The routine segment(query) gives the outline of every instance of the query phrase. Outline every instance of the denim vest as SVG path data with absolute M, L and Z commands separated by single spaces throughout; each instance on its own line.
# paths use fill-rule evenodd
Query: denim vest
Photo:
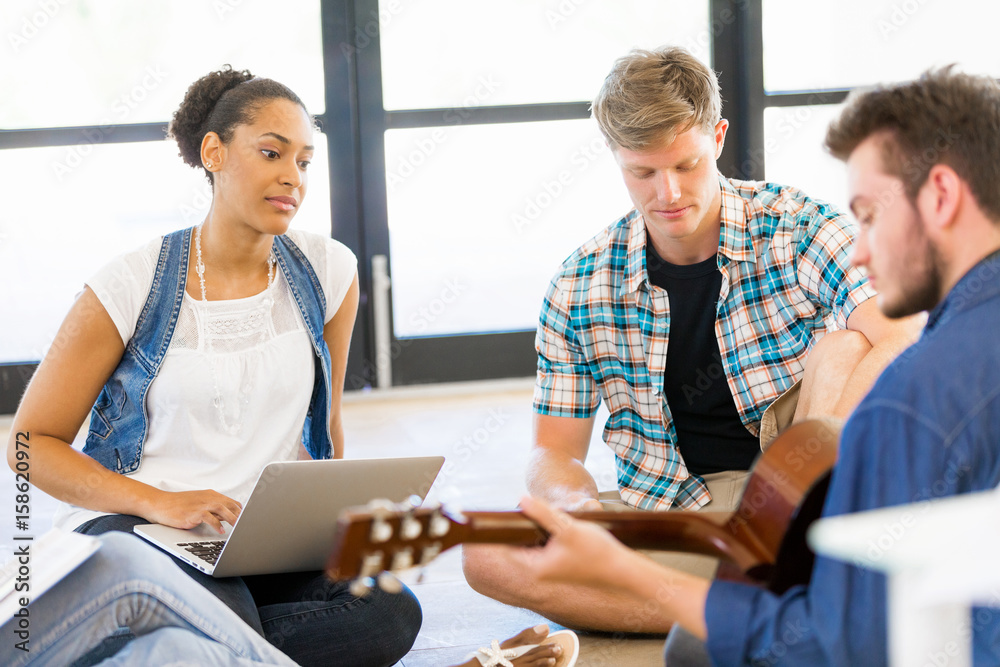
M 92 410 L 89 433 L 83 451 L 110 470 L 123 474 L 135 472 L 140 466 L 143 446 L 149 429 L 145 403 L 148 390 L 165 356 L 177 322 L 185 290 L 192 228 L 171 233 L 164 237 L 150 290 L 120 362 L 103 388 Z M 308 331 L 315 355 L 315 380 L 303 431 L 303 441 L 309 454 L 315 459 L 331 458 L 332 452 L 329 425 L 331 405 L 331 357 L 323 336 L 326 302 L 322 288 L 307 258 L 293 242 L 284 236 L 276 236 L 274 246 L 277 261 Z

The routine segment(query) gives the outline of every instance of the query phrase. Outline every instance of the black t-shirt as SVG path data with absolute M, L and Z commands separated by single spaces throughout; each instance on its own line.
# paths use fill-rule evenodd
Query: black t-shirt
M 670 311 L 669 336 L 663 391 L 672 415 L 681 455 L 691 473 L 705 474 L 727 470 L 748 470 L 760 452 L 759 441 L 742 423 L 726 378 L 715 330 L 716 306 L 720 295 L 722 275 L 717 266 L 717 256 L 693 265 L 674 265 L 662 260 L 647 241 L 647 267 L 651 283 L 667 291 Z

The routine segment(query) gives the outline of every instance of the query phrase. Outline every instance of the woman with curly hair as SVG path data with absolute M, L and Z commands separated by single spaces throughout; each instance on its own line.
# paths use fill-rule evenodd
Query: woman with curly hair
M 152 522 L 180 528 L 233 524 L 262 466 L 273 461 L 343 457 L 340 406 L 348 349 L 358 304 L 356 258 L 335 240 L 288 228 L 306 195 L 315 123 L 298 96 L 281 83 L 227 67 L 193 83 L 169 126 L 185 163 L 204 171 L 213 189 L 212 207 L 200 225 L 163 236 L 114 260 L 88 280 L 26 391 L 10 432 L 30 432 L 32 483 L 63 502 L 54 523 L 83 533 L 130 532 L 135 524 Z M 409 590 L 393 596 L 376 590 L 360 600 L 318 572 L 213 579 L 185 565 L 183 569 L 226 603 L 249 624 L 300 664 L 390 665 L 410 649 L 422 621 L 419 605 Z M 70 446 L 90 411 L 90 430 L 82 453 Z M 105 650 L 112 652 L 122 644 L 111 637 Z M 14 447 L 9 443 L 8 458 L 14 464 Z

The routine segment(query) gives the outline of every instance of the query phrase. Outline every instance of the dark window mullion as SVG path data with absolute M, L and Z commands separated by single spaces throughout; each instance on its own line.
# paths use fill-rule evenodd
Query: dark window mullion
M 763 118 L 764 106 L 761 2 L 741 0 L 710 0 L 711 17 L 713 28 L 713 68 L 718 72 L 723 101 L 723 116 L 730 122 L 725 149 L 718 162 L 720 171 L 726 176 L 744 179 L 759 179 L 763 177 Z
M 360 302 L 348 354 L 345 385 L 348 390 L 366 386 L 374 376 L 372 363 L 371 322 L 368 316 L 372 278 L 366 262 L 364 215 L 360 177 L 361 150 L 360 145 L 359 111 L 357 101 L 357 71 L 355 54 L 348 47 L 356 25 L 354 0 L 320 0 L 325 102 L 326 113 L 321 125 L 328 140 L 331 228 L 331 235 L 352 250 L 358 259 L 358 276 L 360 292 Z
M 373 256 L 383 255 L 391 259 L 387 214 L 385 152 L 384 137 L 387 126 L 387 115 L 383 106 L 380 31 L 371 29 L 372 25 L 376 25 L 379 14 L 378 0 L 345 0 L 349 4 L 353 3 L 354 22 L 349 39 L 342 42 L 339 47 L 344 53 L 349 53 L 356 72 L 354 95 L 357 107 L 358 131 L 357 173 L 362 224 L 363 254 L 358 255 L 358 262 L 364 264 L 369 277 L 367 288 L 372 289 L 374 281 L 370 274 Z M 357 317 L 366 321 L 366 355 L 364 373 L 348 378 L 348 388 L 359 388 L 365 385 L 376 385 L 376 355 L 374 301 L 369 297 Z M 398 353 L 394 347 L 393 357 Z M 390 308 L 390 328 L 392 315 Z
M 536 373 L 535 330 L 494 333 L 394 339 L 392 355 L 400 360 L 393 365 L 393 385 L 407 385 L 440 382 L 453 382 L 515 377 L 528 377 Z
M 839 104 L 847 98 L 850 90 L 824 90 L 820 91 L 800 91 L 792 92 L 788 91 L 766 94 L 764 98 L 764 107 L 780 107 L 826 105 Z
M 387 129 L 399 129 L 423 127 L 551 121 L 581 119 L 590 118 L 590 102 L 572 102 L 565 103 L 512 105 L 489 107 L 466 107 L 386 111 L 385 116 Z
M 0 130 L 0 149 L 34 148 L 97 144 L 139 143 L 144 142 L 161 141 L 166 139 L 168 124 L 164 122 L 149 123 L 43 128 L 29 128 L 13 130 Z M 315 116 L 321 127 L 325 125 L 326 115 Z
M 17 148 L 27 148 L 97 144 L 130 143 L 162 140 L 166 137 L 167 123 L 141 123 L 132 124 L 20 129 L 16 130 L 0 130 L 0 149 Z
M 742 97 L 746 106 L 745 110 L 735 110 L 744 116 L 744 134 L 743 138 L 744 158 L 740 166 L 741 177 L 754 180 L 763 180 L 765 171 L 764 156 L 764 109 L 765 103 L 764 88 L 762 22 L 762 2 L 741 3 L 737 2 L 740 19 L 739 23 L 741 48 L 743 55 L 743 68 L 738 80 L 740 85 L 744 90 Z

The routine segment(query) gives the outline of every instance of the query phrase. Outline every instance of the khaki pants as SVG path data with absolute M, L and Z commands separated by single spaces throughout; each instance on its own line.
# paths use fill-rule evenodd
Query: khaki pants
M 781 395 L 767 408 L 762 416 L 759 433 L 761 450 L 765 451 L 781 430 L 791 425 L 797 405 L 801 386 L 801 379 Z
M 727 520 L 730 513 L 737 509 L 750 474 L 748 471 L 725 471 L 702 476 L 713 499 L 699 512 L 712 512 L 721 522 Z M 791 424 L 797 403 L 801 382 L 797 382 L 770 405 L 762 417 L 759 437 L 762 452 L 768 447 L 780 431 Z M 705 578 L 713 578 L 718 565 L 718 559 L 703 555 L 643 550 L 644 554 L 660 564 Z M 617 490 L 599 493 L 599 500 L 607 511 L 618 511 L 628 509 Z

